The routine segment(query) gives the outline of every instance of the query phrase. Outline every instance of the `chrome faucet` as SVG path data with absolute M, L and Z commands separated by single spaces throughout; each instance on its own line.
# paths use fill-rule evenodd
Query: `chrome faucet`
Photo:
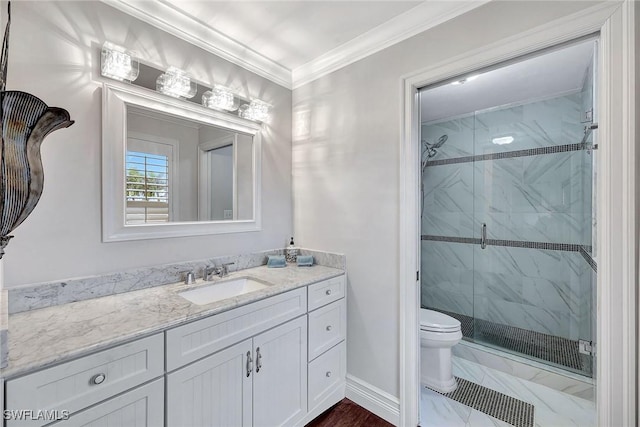
M 219 267 L 214 267 L 214 271 L 219 277 L 223 277 L 227 276 L 229 272 L 228 267 L 235 264 L 234 262 L 230 263 L 227 263 L 223 264 Z
M 203 269 L 203 280 L 207 281 L 211 281 L 213 277 L 214 274 L 218 274 L 218 273 L 215 266 L 205 266 Z

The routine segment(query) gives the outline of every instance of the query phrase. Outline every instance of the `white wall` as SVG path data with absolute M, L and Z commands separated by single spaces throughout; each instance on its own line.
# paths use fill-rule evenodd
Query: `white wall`
M 345 253 L 348 261 L 348 372 L 394 396 L 399 396 L 398 355 L 399 338 L 398 284 L 399 170 L 400 129 L 402 122 L 402 76 L 526 30 L 587 7 L 594 3 L 572 2 L 521 2 L 493 2 L 348 66 L 295 90 L 293 94 L 294 129 L 310 129 L 301 135 L 293 135 L 294 213 L 294 227 L 297 241 L 301 246 Z M 295 123 L 308 118 L 310 123 Z
M 12 20 L 9 62 L 8 89 L 29 91 L 51 105 L 66 108 L 76 122 L 72 127 L 52 133 L 43 143 L 42 152 L 45 175 L 45 188 L 40 202 L 29 218 L 13 232 L 14 237 L 4 255 L 6 287 L 118 271 L 131 268 L 229 254 L 234 254 L 283 246 L 292 229 L 291 200 L 291 91 L 275 84 L 124 14 L 100 2 L 40 2 L 21 1 L 12 3 Z M 173 65 L 187 69 L 199 80 L 231 86 L 243 96 L 263 99 L 274 105 L 273 123 L 263 129 L 262 206 L 264 231 L 258 232 L 129 242 L 101 243 L 101 86 L 99 71 L 99 49 L 106 40 L 134 49 L 148 62 L 164 67 Z M 3 1 L 0 7 L 4 10 L 7 3 Z

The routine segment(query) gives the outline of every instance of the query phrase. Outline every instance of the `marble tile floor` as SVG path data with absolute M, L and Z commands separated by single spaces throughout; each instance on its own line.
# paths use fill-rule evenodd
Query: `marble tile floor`
M 596 426 L 596 408 L 593 402 L 563 393 L 545 386 L 521 379 L 461 358 L 453 357 L 453 374 L 460 377 L 521 400 L 533 404 L 535 408 L 534 423 L 535 427 L 571 427 L 576 426 L 585 427 Z M 422 388 L 420 404 L 421 420 L 420 427 L 461 427 L 511 426 L 506 423 L 425 388 Z

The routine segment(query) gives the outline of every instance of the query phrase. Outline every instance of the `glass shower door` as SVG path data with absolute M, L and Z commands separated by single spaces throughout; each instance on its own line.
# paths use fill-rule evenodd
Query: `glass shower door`
M 595 341 L 596 248 L 595 235 L 595 179 L 596 146 L 591 128 L 596 127 L 595 76 L 596 40 L 582 40 L 575 43 L 452 82 L 447 82 L 421 90 L 422 126 L 422 202 L 421 289 L 422 307 L 442 312 L 461 320 L 464 339 L 589 376 L 593 374 L 593 357 L 590 348 Z
M 589 97 L 585 90 L 569 94 L 476 112 L 474 116 L 474 239 L 474 310 L 473 337 L 474 341 L 591 376 L 591 359 L 580 352 L 582 342 L 591 341 L 592 311 L 592 267 L 586 260 L 585 253 L 591 246 L 591 153 L 584 144 L 585 98 Z

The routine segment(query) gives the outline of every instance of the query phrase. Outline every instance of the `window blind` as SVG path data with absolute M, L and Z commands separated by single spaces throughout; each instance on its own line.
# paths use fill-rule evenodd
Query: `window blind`
M 169 160 L 167 156 L 128 150 L 126 158 L 126 224 L 162 223 L 169 221 Z

